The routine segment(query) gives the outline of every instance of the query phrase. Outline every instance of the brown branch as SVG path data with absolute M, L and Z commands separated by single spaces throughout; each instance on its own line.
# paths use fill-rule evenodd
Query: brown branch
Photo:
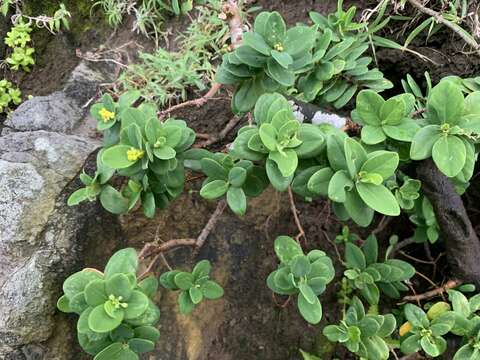
M 449 28 L 464 40 L 468 44 L 480 53 L 480 47 L 478 43 L 474 39 L 469 37 L 452 24 L 453 23 L 447 20 L 439 13 L 433 10 L 426 7 L 421 3 L 417 0 L 408 0 L 409 3 L 423 13 L 433 17 L 437 23 L 440 23 Z
M 426 292 L 421 294 L 410 296 L 406 296 L 402 299 L 405 301 L 417 301 L 429 299 L 433 297 L 442 295 L 445 292 L 462 284 L 462 282 L 458 280 L 449 280 L 443 286 Z
M 191 100 L 172 106 L 169 108 L 158 113 L 159 118 L 163 118 L 167 115 L 173 112 L 186 107 L 194 107 L 192 106 L 201 107 L 209 100 L 218 92 L 222 85 L 218 83 L 214 83 L 210 89 L 206 94 L 201 97 L 197 99 Z
M 454 278 L 480 286 L 480 263 L 478 260 L 478 254 L 480 254 L 480 242 L 469 218 L 461 198 L 448 178 L 442 173 L 438 169 L 432 160 L 428 159 L 420 162 L 416 168 L 418 177 L 422 182 L 422 191 L 432 204 L 442 237 L 444 240 L 447 253 L 447 259 L 451 269 Z
M 299 242 L 300 237 L 303 237 L 306 241 L 307 239 L 305 235 L 305 232 L 301 224 L 300 220 L 298 216 L 298 211 L 295 204 L 293 193 L 290 185 L 288 188 L 288 192 L 291 210 L 292 214 L 293 214 L 296 225 L 299 231 L 298 235 L 294 238 Z
M 144 260 L 147 258 L 154 256 L 144 272 L 139 275 L 137 279 L 142 279 L 150 273 L 158 259 L 163 256 L 164 253 L 175 248 L 185 246 L 190 246 L 195 248 L 197 252 L 204 244 L 207 238 L 217 223 L 226 206 L 226 202 L 222 200 L 218 202 L 216 209 L 197 238 L 193 238 L 173 239 L 158 245 L 153 243 L 146 244 L 138 255 L 139 260 Z M 158 237 L 156 234 L 156 240 Z
M 217 205 L 216 209 L 203 229 L 197 239 L 196 242 L 195 246 L 197 251 L 202 247 L 206 240 L 208 236 L 214 228 L 225 209 L 227 204 L 225 200 L 220 200 Z
M 139 255 L 139 260 L 143 260 L 147 258 L 172 249 L 183 246 L 196 246 L 197 239 L 193 238 L 187 238 L 185 239 L 172 239 L 159 245 L 150 244 L 146 244 L 144 248 Z

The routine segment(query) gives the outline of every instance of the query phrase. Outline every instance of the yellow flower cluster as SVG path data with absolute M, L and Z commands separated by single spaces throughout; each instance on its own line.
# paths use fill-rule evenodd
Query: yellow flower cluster
M 131 147 L 127 152 L 127 159 L 130 161 L 136 161 L 144 156 L 144 151 L 142 150 Z
M 116 113 L 108 111 L 106 108 L 102 108 L 99 112 L 99 114 L 104 122 L 107 122 L 115 118 L 115 114 Z

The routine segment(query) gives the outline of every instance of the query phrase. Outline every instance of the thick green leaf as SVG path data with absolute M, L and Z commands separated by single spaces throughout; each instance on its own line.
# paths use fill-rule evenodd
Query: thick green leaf
M 102 159 L 103 163 L 108 166 L 114 169 L 121 169 L 126 168 L 134 164 L 137 161 L 128 160 L 127 153 L 133 147 L 129 145 L 116 145 L 107 149 L 103 152 Z
M 286 69 L 293 63 L 293 58 L 286 52 L 280 52 L 276 50 L 272 50 L 271 53 L 272 56 L 279 65 Z
M 378 151 L 373 153 L 369 154 L 368 159 L 362 164 L 361 171 L 378 174 L 385 180 L 392 176 L 397 168 L 399 163 L 399 157 L 397 153 L 388 151 Z
M 301 292 L 298 296 L 298 300 L 297 305 L 301 315 L 309 323 L 314 325 L 319 323 L 322 317 L 322 307 L 319 300 L 316 296 L 313 304 L 308 302 Z
M 385 186 L 359 182 L 356 186 L 358 193 L 362 199 L 368 206 L 377 211 L 385 215 L 394 216 L 398 216 L 400 213 L 400 208 L 397 201 L 395 197 Z
M 366 144 L 372 145 L 380 143 L 386 139 L 386 136 L 381 126 L 366 125 L 362 128 L 361 133 L 361 137 L 362 141 Z
M 362 251 L 359 247 L 354 244 L 350 243 L 347 243 L 345 247 L 345 259 L 350 268 L 355 268 L 361 270 L 365 270 L 366 266 L 366 260 L 364 255 Z
M 281 152 L 279 151 L 271 152 L 269 155 L 269 159 L 273 161 L 277 164 L 278 169 L 283 177 L 288 177 L 293 175 L 298 165 L 298 159 L 297 155 L 295 151 L 291 149 L 285 149 Z
M 289 264 L 293 259 L 293 258 L 297 256 L 304 255 L 301 247 L 295 240 L 290 237 L 286 236 L 280 236 L 275 239 L 274 246 L 275 252 L 280 261 L 285 264 Z
M 229 187 L 227 182 L 223 180 L 215 180 L 210 182 L 203 186 L 200 192 L 200 195 L 206 199 L 211 200 L 216 199 L 222 196 L 227 192 L 228 188 Z
M 102 278 L 101 273 L 94 271 L 87 270 L 83 270 L 75 273 L 71 275 L 64 281 L 63 286 L 63 291 L 68 299 L 72 299 L 76 295 L 84 292 L 86 286 L 92 281 Z
M 112 275 L 120 273 L 127 274 L 136 274 L 138 266 L 138 258 L 136 250 L 132 248 L 126 248 L 116 252 L 109 260 L 105 268 L 105 276 L 108 280 Z
M 461 171 L 465 164 L 466 160 L 466 151 L 465 144 L 456 136 L 446 135 L 448 136 L 443 136 L 434 143 L 432 150 L 432 158 L 439 169 L 448 177 L 454 177 Z
M 123 196 L 120 192 L 111 186 L 107 184 L 102 190 L 100 194 L 100 201 L 103 207 L 110 212 L 114 214 L 122 214 L 127 212 L 129 208 L 129 200 Z
M 385 102 L 383 98 L 379 94 L 372 90 L 363 90 L 357 95 L 356 106 L 357 104 L 356 110 L 358 114 L 364 123 L 368 125 L 377 126 L 381 125 L 381 111 L 382 107 Z
M 86 303 L 90 306 L 94 307 L 103 304 L 108 298 L 105 287 L 105 281 L 100 279 L 90 281 L 85 288 L 84 292 Z
M 174 280 L 175 284 L 181 289 L 183 290 L 187 290 L 191 288 L 194 284 L 195 279 L 193 275 L 189 273 L 185 272 L 180 272 L 175 275 Z
M 236 214 L 240 216 L 242 216 L 245 214 L 247 205 L 246 197 L 244 192 L 241 188 L 237 187 L 230 187 L 227 192 L 227 202 L 231 210 Z
M 432 155 L 432 149 L 435 143 L 442 137 L 439 125 L 428 125 L 428 126 L 421 128 L 415 135 L 412 141 L 410 152 L 410 156 L 412 160 L 422 160 L 428 158 Z
M 328 187 L 328 197 L 333 201 L 342 203 L 346 201 L 347 193 L 354 185 L 354 184 L 345 170 L 340 170 L 335 173 L 331 178 Z
M 442 124 L 447 123 L 451 125 L 455 125 L 459 122 L 464 110 L 464 98 L 461 90 L 457 85 L 449 81 L 442 81 L 432 89 L 427 102 L 428 118 L 429 122 L 436 124 Z
M 293 85 L 295 81 L 295 76 L 293 72 L 286 69 L 275 60 L 272 58 L 267 59 L 267 67 L 266 71 L 267 75 L 278 83 L 283 86 L 289 87 Z
M 267 159 L 266 164 L 266 172 L 269 180 L 272 185 L 276 190 L 281 192 L 285 191 L 293 180 L 293 174 L 289 175 L 291 176 L 284 177 L 280 171 L 277 164 L 272 159 Z
M 111 331 L 120 325 L 124 317 L 124 313 L 121 309 L 113 312 L 113 316 L 110 316 L 105 310 L 103 304 L 97 306 L 93 309 L 88 317 L 88 326 L 93 332 L 103 333 Z
M 149 302 L 148 297 L 142 292 L 134 289 L 131 296 L 128 301 L 128 306 L 124 310 L 125 315 L 125 319 L 134 319 L 140 317 L 147 309 Z
M 202 284 L 201 289 L 204 296 L 208 299 L 215 300 L 220 298 L 223 296 L 224 292 L 223 288 L 217 283 L 213 281 L 209 280 Z

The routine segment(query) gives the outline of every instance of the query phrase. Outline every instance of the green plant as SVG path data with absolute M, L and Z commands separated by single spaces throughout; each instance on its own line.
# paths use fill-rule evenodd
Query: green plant
M 410 157 L 414 160 L 421 160 L 432 157 L 439 170 L 449 177 L 454 177 L 463 182 L 467 182 L 473 174 L 473 167 L 476 160 L 476 155 L 474 147 L 480 127 L 480 92 L 473 92 L 465 98 L 460 88 L 450 81 L 442 81 L 431 90 L 427 103 L 426 125 L 415 134 L 410 151 Z
M 292 180 L 300 158 L 313 157 L 321 152 L 324 146 L 324 136 L 319 127 L 309 124 L 300 124 L 295 118 L 291 107 L 282 95 L 276 94 L 265 94 L 260 97 L 256 105 L 254 114 L 256 125 L 244 127 L 239 130 L 239 134 L 235 140 L 233 146 L 232 154 L 236 157 L 253 161 L 266 160 L 266 172 L 269 180 L 277 190 L 284 191 Z
M 12 104 L 19 105 L 22 101 L 21 96 L 21 92 L 18 88 L 14 87 L 10 81 L 4 79 L 0 81 L 0 112 L 7 112 Z
M 408 281 L 415 273 L 415 268 L 406 262 L 398 259 L 386 259 L 382 263 L 378 259 L 378 241 L 374 235 L 370 235 L 361 248 L 352 243 L 345 244 L 345 262 L 347 269 L 343 274 L 349 280 L 352 287 L 359 290 L 362 296 L 371 305 L 378 305 L 380 298 L 380 291 L 389 297 L 397 299 L 400 298 L 400 291 L 405 291 L 409 289 L 403 282 Z
M 31 47 L 26 46 L 31 40 L 30 34 L 32 30 L 31 26 L 20 21 L 14 25 L 5 38 L 5 44 L 11 48 L 13 52 L 4 60 L 9 64 L 11 69 L 16 71 L 20 69 L 21 66 L 24 71 L 30 71 L 30 66 L 35 64 L 33 57 L 35 50 Z
M 139 92 L 126 92 L 116 103 L 108 96 L 104 96 L 101 103 L 92 106 L 92 115 L 98 120 L 98 128 L 105 132 L 104 141 L 104 148 L 97 159 L 98 168 L 93 178 L 84 175 L 82 180 L 87 187 L 72 194 L 68 204 L 75 205 L 86 199 L 92 200 L 98 195 L 103 206 L 112 213 L 119 214 L 129 211 L 140 201 L 145 215 L 153 218 L 156 208 L 165 207 L 171 199 L 175 198 L 183 191 L 184 179 L 184 153 L 193 143 L 195 139 L 195 133 L 188 127 L 184 121 L 171 118 L 162 123 L 157 120 L 156 108 L 153 104 L 144 103 L 137 107 L 132 106 L 139 97 Z M 129 179 L 127 186 L 120 191 L 108 184 L 114 172 Z
M 159 320 L 160 312 L 156 305 L 152 302 L 151 298 L 157 290 L 158 282 L 154 277 L 149 277 L 141 281 L 137 280 L 136 275 L 138 264 L 137 254 L 134 249 L 128 248 L 116 252 L 109 260 L 103 273 L 97 270 L 88 268 L 73 274 L 66 279 L 63 285 L 64 294 L 58 301 L 57 306 L 62 312 L 75 313 L 80 316 L 77 325 L 78 340 L 82 348 L 88 353 L 95 356 L 95 360 L 139 359 L 139 354 L 153 350 L 155 342 L 159 339 L 159 332 L 154 326 Z
M 275 252 L 280 262 L 278 269 L 272 272 L 267 279 L 267 285 L 274 292 L 281 295 L 298 295 L 297 300 L 297 305 L 301 315 L 308 322 L 312 324 L 318 324 L 322 317 L 322 307 L 318 297 L 324 292 L 327 285 L 333 280 L 335 273 L 331 260 L 323 251 L 317 250 L 312 250 L 306 256 L 300 245 L 294 240 L 287 236 L 278 236 L 274 244 Z
M 446 341 L 442 336 L 448 333 L 453 327 L 455 323 L 455 319 L 454 314 L 450 311 L 431 312 L 429 317 L 422 309 L 415 305 L 411 304 L 406 304 L 404 309 L 407 320 L 410 325 L 405 335 L 401 340 L 401 344 L 400 348 L 403 353 L 408 354 L 417 352 L 421 349 L 430 356 L 436 357 L 442 354 L 446 349 L 447 345 Z
M 430 243 L 434 243 L 438 240 L 439 236 L 439 228 L 433 208 L 431 204 L 426 197 L 423 196 L 416 201 L 413 209 L 413 213 L 409 217 L 411 222 L 416 225 L 416 227 L 414 235 L 414 239 L 419 242 L 424 242 L 429 241 Z
M 356 107 L 354 114 L 355 121 L 363 125 L 361 132 L 361 139 L 365 144 L 374 145 L 386 140 L 387 137 L 398 141 L 411 142 L 414 136 L 420 127 L 410 116 L 414 107 L 414 97 L 410 94 L 402 94 L 391 98 L 386 101 L 378 94 L 371 90 L 363 90 L 357 96 Z
M 460 291 L 454 290 L 449 290 L 448 293 L 450 302 L 452 303 L 452 309 L 455 319 L 455 324 L 451 330 L 451 333 L 463 337 L 462 344 L 454 356 L 453 360 L 465 360 L 463 359 L 475 360 L 480 357 L 480 316 L 477 314 L 480 309 L 480 293 L 468 299 Z
M 30 66 L 35 64 L 35 62 L 32 55 L 34 54 L 35 50 L 34 48 L 25 48 L 15 47 L 11 55 L 5 60 L 9 64 L 11 69 L 16 71 L 20 69 L 20 66 L 24 71 L 29 72 L 30 70 Z
M 207 154 L 200 152 L 199 154 L 201 158 L 200 163 L 201 169 L 207 176 L 200 191 L 200 195 L 205 198 L 211 200 L 219 198 L 226 194 L 227 203 L 233 212 L 241 216 L 245 214 L 247 206 L 246 196 L 255 197 L 261 194 L 268 185 L 268 180 L 264 168 L 255 165 L 250 161 L 246 160 L 234 161 L 230 155 L 218 153 L 216 154 Z
M 351 352 L 365 359 L 371 360 L 388 359 L 389 353 L 389 349 L 386 340 L 393 332 L 396 326 L 396 322 L 395 318 L 392 314 L 382 315 L 378 315 L 366 314 L 362 302 L 356 297 L 354 297 L 348 309 L 344 318 L 339 325 L 328 325 L 323 330 L 323 334 L 332 342 L 338 342 L 344 346 Z
M 177 39 L 179 46 L 178 51 L 168 51 L 162 48 L 158 48 L 152 53 L 141 52 L 139 56 L 139 63 L 131 64 L 120 76 L 118 82 L 121 88 L 127 90 L 139 90 L 143 98 L 160 106 L 186 100 L 188 94 L 188 90 L 203 91 L 212 80 L 214 76 L 214 68 L 212 64 L 224 51 L 224 45 L 228 30 L 228 26 L 216 15 L 220 8 L 220 1 L 210 1 L 209 7 L 199 7 L 197 16 L 184 32 L 178 35 Z
M 400 187 L 396 181 L 388 181 L 386 185 L 394 194 L 400 207 L 405 210 L 411 210 L 415 206 L 415 202 L 420 196 L 421 182 L 418 180 L 410 178 L 408 176 L 402 175 L 403 183 Z
M 257 98 L 266 92 L 278 91 L 288 93 L 298 93 L 299 98 L 308 102 L 315 100 L 332 103 L 338 108 L 344 106 L 355 94 L 359 88 L 366 87 L 379 91 L 392 87 L 391 83 L 383 78 L 383 74 L 377 69 L 369 71 L 368 66 L 372 59 L 368 57 L 360 57 L 369 47 L 363 40 L 357 37 L 342 37 L 340 43 L 335 43 L 335 38 L 331 29 L 318 30 L 319 25 L 311 27 L 298 25 L 287 30 L 282 18 L 278 12 L 262 12 L 256 17 L 253 31 L 245 33 L 242 45 L 231 53 L 224 55 L 222 64 L 217 71 L 216 81 L 223 84 L 238 85 L 232 100 L 233 112 L 247 112 L 254 106 Z
M 342 243 L 344 244 L 357 241 L 361 239 L 360 238 L 357 234 L 353 233 L 351 233 L 349 228 L 346 224 L 342 227 L 342 231 L 341 234 L 337 235 L 335 239 L 335 242 L 340 244 Z
M 224 293 L 223 289 L 219 284 L 212 280 L 210 280 L 211 264 L 208 260 L 202 260 L 196 264 L 191 273 L 175 270 L 170 271 L 163 273 L 160 277 L 160 284 L 166 288 L 174 291 L 181 290 L 178 297 L 179 312 L 183 314 L 188 314 L 194 310 L 195 306 L 199 304 L 203 299 L 216 300 L 222 297 Z
M 173 13 L 177 16 L 187 13 L 193 9 L 193 0 L 167 0 L 169 1 L 162 0 L 158 0 L 159 4 L 166 10 Z M 194 2 L 196 5 L 201 4 L 205 4 L 213 1 L 205 0 L 198 0 Z

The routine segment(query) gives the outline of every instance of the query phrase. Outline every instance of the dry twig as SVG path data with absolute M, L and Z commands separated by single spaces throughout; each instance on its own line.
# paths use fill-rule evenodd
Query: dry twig
M 144 272 L 138 276 L 139 280 L 143 278 L 152 271 L 153 267 L 159 258 L 163 256 L 164 253 L 177 247 L 188 246 L 194 247 L 197 252 L 204 244 L 207 238 L 215 226 L 226 207 L 226 202 L 222 200 L 218 202 L 216 209 L 197 238 L 192 238 L 172 239 L 161 244 L 151 243 L 145 244 L 138 257 L 141 261 L 153 256 L 154 257 L 149 264 Z M 155 239 L 159 239 L 157 235 Z
M 293 214 L 296 225 L 299 231 L 299 232 L 295 238 L 298 243 L 301 236 L 302 238 L 302 235 L 306 242 L 308 240 L 307 239 L 305 235 L 305 232 L 301 224 L 300 220 L 298 216 L 298 211 L 295 204 L 292 189 L 291 191 L 291 186 L 288 187 L 288 192 L 291 210 L 292 214 Z
M 417 301 L 429 299 L 433 297 L 441 295 L 445 292 L 462 284 L 462 282 L 458 280 L 448 280 L 442 287 L 436 288 L 434 289 L 421 294 L 411 296 L 407 296 L 403 297 L 403 301 Z

